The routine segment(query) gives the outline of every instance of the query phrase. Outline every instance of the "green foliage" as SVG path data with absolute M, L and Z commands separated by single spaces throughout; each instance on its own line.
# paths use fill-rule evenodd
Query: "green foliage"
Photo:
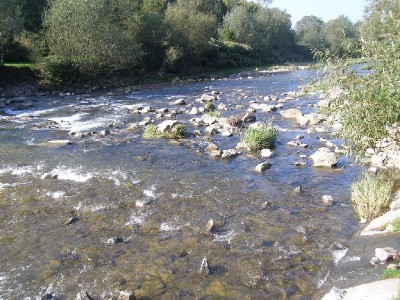
M 306 16 L 299 20 L 296 24 L 295 29 L 297 38 L 299 43 L 303 45 L 308 46 L 314 49 L 321 51 L 327 48 L 327 42 L 323 33 L 323 28 L 325 24 L 322 19 L 315 16 Z
M 357 49 L 359 48 L 358 41 L 358 34 L 355 26 L 347 17 L 343 16 L 339 16 L 338 18 L 328 21 L 323 28 L 323 33 L 331 53 L 340 56 L 342 56 L 344 53 L 349 54 L 349 49 L 343 49 L 343 45 L 352 44 L 351 53 L 353 57 L 357 55 Z
M 360 219 L 363 218 L 367 220 L 371 220 L 381 215 L 387 211 L 390 204 L 394 182 L 393 178 L 389 175 L 385 173 L 380 173 L 376 176 L 367 173 L 358 181 L 354 183 L 351 188 L 351 197 L 356 214 Z
M 390 270 L 388 269 L 384 271 L 383 275 L 383 279 L 396 278 L 400 278 L 400 270 Z
M 376 141 L 387 136 L 387 125 L 392 125 L 400 120 L 400 87 L 398 83 L 400 79 L 400 54 L 398 50 L 400 46 L 400 37 L 398 28 L 400 23 L 400 3 L 395 0 L 373 0 L 368 8 L 368 15 L 362 26 L 362 54 L 374 67 L 374 72 L 362 77 L 350 71 L 349 64 L 345 59 L 328 55 L 323 55 L 328 67 L 326 82 L 329 87 L 342 87 L 346 92 L 333 101 L 332 112 L 342 117 L 344 128 L 339 134 L 351 143 L 355 149 L 362 149 L 375 145 Z M 351 49 L 351 43 L 341 47 L 343 53 Z
M 146 126 L 143 134 L 143 138 L 148 139 L 158 139 L 163 137 L 161 132 L 158 131 L 156 125 L 152 124 L 150 124 Z
M 12 49 L 11 45 L 14 45 L 14 38 L 22 31 L 23 27 L 23 20 L 19 8 L 14 1 L 4 0 L 0 0 L 0 65 L 4 64 L 3 63 L 4 57 L 4 53 L 7 52 L 7 48 Z
M 168 69 L 177 71 L 182 69 L 185 64 L 194 64 L 201 65 L 204 58 L 204 54 L 211 48 L 211 39 L 216 37 L 217 19 L 213 14 L 201 11 L 196 1 L 178 0 L 174 4 L 168 6 L 165 16 L 165 20 L 167 28 L 167 35 L 166 44 L 168 47 L 166 54 L 164 65 Z
M 394 227 L 394 231 L 396 232 L 400 232 L 400 218 L 395 219 L 392 223 L 392 224 Z
M 186 136 L 187 129 L 185 125 L 181 124 L 178 125 L 173 128 L 172 128 L 171 132 L 167 133 L 164 133 L 160 132 L 154 124 L 150 124 L 146 126 L 143 134 L 143 138 L 148 139 L 162 139 L 160 138 L 169 139 L 177 139 L 182 138 Z
M 135 35 L 138 15 L 138 7 L 135 0 L 118 0 L 114 1 L 102 0 L 51 0 L 50 7 L 45 16 L 46 40 L 51 54 L 56 56 L 65 61 L 72 62 L 85 77 L 92 77 L 101 74 L 108 74 L 120 70 L 132 68 L 137 64 L 142 55 L 141 48 Z
M 79 69 L 75 67 L 74 62 L 54 56 L 49 56 L 44 58 L 40 65 L 40 69 L 43 79 L 50 83 L 59 84 L 64 81 L 69 81 L 75 77 L 79 78 Z
M 254 11 L 249 11 L 245 6 L 237 6 L 224 17 L 224 21 L 219 33 L 222 40 L 234 42 L 247 45 L 254 51 L 263 62 L 274 62 L 283 60 L 288 58 L 295 47 L 294 33 L 291 29 L 291 25 L 290 16 L 286 13 L 278 9 L 274 9 L 259 7 Z
M 260 150 L 266 148 L 273 148 L 278 134 L 277 130 L 270 124 L 266 126 L 261 128 L 251 128 L 245 131 L 241 137 L 241 141 L 244 145 L 252 150 Z
M 174 129 L 174 136 L 177 138 L 181 138 L 185 136 L 186 135 L 187 129 L 185 125 L 181 124 L 177 125 Z
M 216 68 L 222 68 L 237 67 L 255 65 L 261 63 L 260 58 L 256 55 L 251 47 L 245 44 L 242 44 L 230 41 L 214 40 L 211 43 L 211 48 L 207 54 L 208 60 L 205 65 Z

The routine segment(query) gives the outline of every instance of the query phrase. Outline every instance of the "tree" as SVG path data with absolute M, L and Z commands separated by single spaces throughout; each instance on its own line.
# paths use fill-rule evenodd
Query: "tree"
M 259 6 L 256 11 L 249 11 L 245 6 L 238 6 L 225 16 L 223 25 L 220 31 L 220 37 L 224 40 L 248 45 L 256 52 L 262 61 L 267 62 L 273 62 L 280 61 L 287 58 L 293 49 L 295 42 L 294 35 L 291 29 L 291 24 L 290 17 L 287 13 L 275 8 L 272 9 Z
M 204 55 L 211 47 L 211 43 L 212 38 L 216 38 L 217 32 L 217 17 L 211 13 L 201 11 L 200 2 L 206 2 L 208 1 L 177 0 L 177 2 L 168 6 L 165 16 L 165 20 L 167 27 L 167 39 L 166 37 L 167 50 L 165 60 L 165 66 L 173 69 L 180 68 L 185 64 L 201 65 L 204 59 Z
M 71 65 L 76 66 L 86 77 L 91 77 L 101 73 L 110 73 L 120 70 L 132 68 L 138 63 L 142 55 L 141 47 L 137 40 L 137 35 L 139 23 L 139 17 L 138 13 L 140 8 L 136 0 L 51 0 L 49 9 L 45 15 L 45 37 L 49 48 L 50 54 Z
M 320 51 L 325 49 L 327 46 L 327 42 L 323 33 L 323 28 L 325 24 L 322 19 L 315 16 L 305 16 L 296 23 L 295 30 L 297 39 L 299 44 L 307 46 Z
M 16 35 L 22 31 L 23 20 L 22 20 L 20 11 L 18 7 L 14 1 L 4 0 L 0 0 L 0 65 L 4 64 L 4 53 L 5 49 L 8 45 L 12 43 Z
M 341 56 L 345 51 L 345 46 L 347 49 L 349 44 L 351 44 L 351 49 L 355 55 L 358 49 L 358 45 L 357 36 L 358 36 L 357 31 L 353 23 L 345 16 L 342 15 L 337 18 L 329 21 L 325 25 L 323 29 L 323 33 L 327 42 L 329 50 L 334 54 Z

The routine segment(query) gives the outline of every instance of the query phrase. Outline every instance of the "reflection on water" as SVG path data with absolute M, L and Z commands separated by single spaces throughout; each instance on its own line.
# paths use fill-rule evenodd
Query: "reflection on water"
M 115 93 L 33 99 L 34 107 L 23 111 L 10 105 L 4 107 L 0 123 L 0 242 L 0 299 L 76 299 L 78 293 L 83 292 L 96 299 L 116 297 L 120 291 L 132 291 L 137 298 L 180 299 L 194 298 L 207 299 L 309 299 L 324 282 L 335 260 L 329 247 L 336 242 L 345 243 L 355 225 L 349 198 L 349 187 L 359 171 L 342 157 L 337 170 L 315 169 L 306 157 L 306 167 L 296 167 L 294 163 L 303 155 L 309 156 L 322 144 L 317 138 L 325 135 L 307 132 L 293 123 L 281 119 L 278 113 L 257 112 L 258 121 L 273 119 L 280 131 L 274 157 L 269 159 L 273 167 L 264 174 L 254 173 L 254 167 L 262 161 L 260 156 L 245 154 L 229 160 L 212 159 L 203 151 L 211 140 L 223 149 L 235 148 L 240 136 L 224 137 L 219 134 L 212 137 L 199 136 L 175 143 L 164 140 L 142 140 L 140 131 L 129 129 L 132 123 L 142 121 L 147 115 L 132 114 L 132 110 L 139 106 L 149 105 L 154 108 L 183 109 L 167 103 L 183 97 L 189 105 L 200 106 L 195 100 L 205 91 L 217 90 L 221 92 L 221 102 L 229 108 L 220 114 L 225 117 L 238 113 L 234 107 L 242 105 L 241 113 L 248 109 L 250 102 L 297 89 L 298 85 L 310 79 L 313 73 L 301 71 L 296 73 L 280 74 L 240 81 L 232 80 L 207 82 L 126 93 Z M 310 103 L 316 103 L 316 98 L 306 96 L 284 103 L 284 108 L 299 106 L 303 112 L 311 112 Z M 304 135 L 304 140 L 311 148 L 290 147 L 286 143 L 299 134 Z M 42 141 L 70 139 L 74 144 L 54 147 L 42 146 Z M 331 194 L 337 203 L 331 207 L 324 206 L 320 198 L 325 194 Z M 187 121 L 194 116 L 177 113 L 176 118 L 186 124 L 191 132 L 196 129 Z M 207 231 L 204 226 L 211 218 L 216 223 L 212 231 Z M 208 272 L 199 271 L 205 258 Z M 298 186 L 302 187 L 302 194 L 292 191 Z M 105 130 L 108 134 L 95 134 Z

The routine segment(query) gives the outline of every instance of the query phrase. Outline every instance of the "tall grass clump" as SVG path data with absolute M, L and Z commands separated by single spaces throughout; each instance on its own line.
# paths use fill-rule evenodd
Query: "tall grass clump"
M 354 209 L 358 217 L 361 219 L 371 220 L 383 214 L 388 210 L 391 200 L 394 181 L 387 173 L 382 173 L 377 175 L 366 174 L 358 181 L 354 183 L 351 188 L 351 197 Z
M 273 148 L 278 134 L 277 130 L 270 124 L 269 124 L 264 127 L 258 128 L 250 128 L 243 133 L 241 137 L 241 142 L 247 147 L 252 150 L 259 150 L 267 148 Z
M 349 65 L 348 60 L 336 58 L 330 54 L 324 53 L 316 55 L 325 60 L 326 68 L 325 84 L 330 88 L 337 87 L 345 91 L 331 102 L 331 114 L 340 115 L 344 127 L 338 134 L 345 139 L 358 151 L 368 147 L 374 146 L 377 141 L 388 136 L 387 125 L 392 125 L 400 121 L 400 50 L 400 5 L 398 0 L 371 0 L 367 8 L 366 18 L 361 27 L 362 56 L 375 68 L 366 75 L 359 75 Z M 353 46 L 348 45 L 348 50 Z

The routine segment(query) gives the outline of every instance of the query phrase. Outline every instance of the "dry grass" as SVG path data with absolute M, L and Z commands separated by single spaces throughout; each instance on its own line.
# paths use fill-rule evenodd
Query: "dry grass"
M 388 210 L 391 200 L 394 181 L 389 175 L 383 173 L 376 175 L 365 174 L 362 179 L 354 183 L 351 188 L 351 196 L 354 208 L 359 218 L 363 218 L 367 220 L 371 220 L 380 216 Z

